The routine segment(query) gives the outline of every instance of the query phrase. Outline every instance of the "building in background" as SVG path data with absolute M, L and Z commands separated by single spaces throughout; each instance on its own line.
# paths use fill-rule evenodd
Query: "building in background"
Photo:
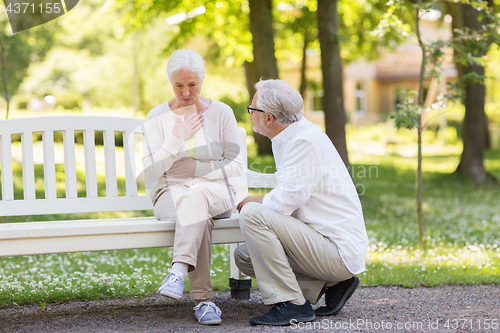
M 409 38 L 407 42 L 398 46 L 395 52 L 387 51 L 381 54 L 378 60 L 371 62 L 360 59 L 344 67 L 344 105 L 349 123 L 356 125 L 362 125 L 373 124 L 387 119 L 398 103 L 402 102 L 403 97 L 400 91 L 418 91 L 422 51 L 416 40 Z M 307 118 L 319 124 L 323 124 L 322 99 L 323 93 L 321 85 L 322 79 L 321 74 L 320 55 L 316 54 L 308 57 L 307 77 L 311 83 L 305 97 L 305 113 Z M 433 10 L 422 18 L 420 26 L 422 38 L 426 44 L 441 39 L 445 40 L 451 38 L 451 16 L 446 16 L 443 20 L 439 11 Z M 447 82 L 457 81 L 457 72 L 453 62 L 453 50 L 447 49 L 445 58 L 443 75 L 441 80 L 425 79 L 424 97 L 426 106 L 431 105 L 439 94 L 445 91 Z M 282 71 L 282 78 L 298 87 L 298 69 L 296 68 L 292 71 Z

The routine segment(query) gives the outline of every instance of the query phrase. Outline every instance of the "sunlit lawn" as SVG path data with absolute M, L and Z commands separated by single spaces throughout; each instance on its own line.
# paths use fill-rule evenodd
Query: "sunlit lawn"
M 423 162 L 424 178 L 423 206 L 426 241 L 428 252 L 424 253 L 417 248 L 417 228 L 415 214 L 415 171 L 416 162 L 415 158 L 369 156 L 352 154 L 350 157 L 355 166 L 354 170 L 362 170 L 372 165 L 378 165 L 378 177 L 372 169 L 372 178 L 357 178 L 357 183 L 365 186 L 365 193 L 361 196 L 368 233 L 371 241 L 370 250 L 366 259 L 367 269 L 362 275 L 362 284 L 367 285 L 395 285 L 412 286 L 423 285 L 500 283 L 500 211 L 498 207 L 498 198 L 500 198 L 500 187 L 498 183 L 489 184 L 478 187 L 471 182 L 451 173 L 458 164 L 460 155 L 440 156 L 426 156 Z M 489 151 L 487 155 L 486 166 L 489 172 L 500 178 L 500 152 Z
M 451 174 L 459 160 L 459 155 L 427 156 L 424 160 L 424 210 L 426 241 L 429 251 L 425 254 L 417 248 L 417 230 L 415 218 L 414 178 L 416 159 L 395 156 L 378 156 L 355 153 L 350 154 L 353 171 L 361 196 L 370 243 L 370 249 L 366 259 L 367 269 L 365 273 L 360 274 L 362 285 L 369 286 L 377 285 L 426 286 L 455 284 L 500 283 L 500 211 L 498 207 L 500 188 L 498 183 L 477 187 L 469 181 Z M 94 299 L 127 296 L 141 297 L 154 293 L 163 278 L 172 259 L 172 248 L 61 254 L 0 258 L 0 304 L 8 305 L 35 302 L 43 307 L 46 303 L 74 299 Z M 229 272 L 229 245 L 213 246 L 212 280 L 214 290 L 228 290 Z M 271 156 L 249 159 L 249 166 L 254 169 L 274 172 L 274 165 Z M 491 152 L 487 153 L 486 167 L 500 179 L 500 152 Z M 114 213 L 97 214 L 79 214 L 77 218 L 113 217 Z M 71 218 L 68 216 L 44 216 L 47 220 Z M 26 218 L 17 217 L 9 221 L 21 221 Z M 104 180 L 100 179 L 100 188 L 105 188 Z M 151 212 L 140 212 L 133 215 L 147 215 Z M 38 220 L 43 217 L 37 216 L 26 220 Z M 16 177 L 21 177 L 21 171 L 16 169 Z M 84 178 L 79 176 L 79 182 L 84 183 Z

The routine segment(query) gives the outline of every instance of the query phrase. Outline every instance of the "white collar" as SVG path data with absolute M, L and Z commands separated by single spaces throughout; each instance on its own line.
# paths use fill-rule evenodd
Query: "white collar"
M 295 134 L 298 129 L 304 125 L 307 121 L 306 117 L 302 117 L 301 119 L 289 125 L 272 139 L 271 138 L 272 143 L 280 144 L 280 145 L 287 141 Z

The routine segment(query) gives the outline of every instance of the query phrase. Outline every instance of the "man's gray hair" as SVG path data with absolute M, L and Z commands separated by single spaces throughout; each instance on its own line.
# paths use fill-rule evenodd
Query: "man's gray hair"
M 172 82 L 172 76 L 182 69 L 188 70 L 196 74 L 198 74 L 199 78 L 203 81 L 205 74 L 205 63 L 203 59 L 199 54 L 192 50 L 186 49 L 179 49 L 172 54 L 167 64 L 167 74 L 170 82 Z
M 255 107 L 273 115 L 279 124 L 284 125 L 288 125 L 301 119 L 304 114 L 304 106 L 303 99 L 299 92 L 285 81 L 276 79 L 263 80 L 261 79 L 255 86 L 258 93 L 257 104 Z

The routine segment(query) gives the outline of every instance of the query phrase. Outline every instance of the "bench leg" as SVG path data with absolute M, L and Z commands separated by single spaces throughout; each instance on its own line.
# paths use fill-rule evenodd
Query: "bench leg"
M 230 272 L 230 276 L 231 298 L 242 300 L 246 300 L 250 299 L 251 278 L 243 274 L 238 268 L 235 263 L 234 254 L 236 248 L 241 244 L 235 243 L 230 244 L 230 265 L 231 263 Z

